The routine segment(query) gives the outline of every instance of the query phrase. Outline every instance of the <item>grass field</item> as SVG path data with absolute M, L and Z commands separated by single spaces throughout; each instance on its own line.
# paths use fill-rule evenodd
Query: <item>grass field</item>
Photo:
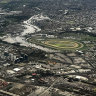
M 61 51 L 66 50 L 70 51 L 68 50 L 74 51 L 78 49 L 83 51 L 87 50 L 91 50 L 89 49 L 94 47 L 94 42 L 96 42 L 96 37 L 91 35 L 81 33 L 75 34 L 77 33 L 63 33 L 62 36 L 61 36 L 62 39 L 57 38 L 53 38 L 52 40 L 52 38 L 50 39 L 46 38 L 42 40 L 38 40 L 37 41 L 38 37 L 36 38 L 32 38 L 28 39 L 28 42 L 38 44 L 36 45 L 41 45 L 41 46 L 53 49 L 61 50 Z M 71 37 L 73 38 L 66 39 L 66 38 L 62 38 L 62 37 Z M 89 42 L 90 40 L 91 44 L 90 43 L 86 43 L 84 42 Z M 41 37 L 40 39 L 42 39 Z M 73 39 L 74 38 L 76 39 Z
M 53 47 L 59 49 L 66 49 L 71 50 L 69 49 L 73 50 L 83 48 L 84 45 L 81 43 L 77 41 L 66 40 L 62 40 L 61 38 L 61 40 L 59 39 L 53 40 L 55 39 L 51 40 L 43 41 L 42 43 L 48 46 Z
M 7 3 L 13 0 L 0 0 L 0 3 L 3 4 Z

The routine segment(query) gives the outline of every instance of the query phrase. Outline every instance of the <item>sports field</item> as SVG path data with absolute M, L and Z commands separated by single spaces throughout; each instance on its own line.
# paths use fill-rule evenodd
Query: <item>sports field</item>
M 61 39 L 57 39 L 55 40 L 51 40 L 43 41 L 42 43 L 48 46 L 61 49 L 79 49 L 83 47 L 84 45 L 81 43 L 77 41 L 67 40 L 61 40 L 63 39 L 59 40 Z

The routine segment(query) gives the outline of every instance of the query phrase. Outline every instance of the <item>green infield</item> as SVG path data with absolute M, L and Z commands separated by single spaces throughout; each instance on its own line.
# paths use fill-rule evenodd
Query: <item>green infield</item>
M 48 46 L 60 49 L 74 49 L 72 50 L 77 49 L 83 48 L 84 45 L 81 43 L 77 41 L 65 40 L 55 39 L 57 40 L 52 40 L 42 41 L 42 43 Z
M 3 4 L 4 3 L 5 4 L 10 2 L 11 1 L 13 0 L 0 0 L 0 3 Z

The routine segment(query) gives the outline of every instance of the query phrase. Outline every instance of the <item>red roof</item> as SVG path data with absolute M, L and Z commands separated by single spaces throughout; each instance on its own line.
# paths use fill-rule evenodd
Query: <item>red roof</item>
M 36 73 L 32 73 L 33 76 L 38 75 Z

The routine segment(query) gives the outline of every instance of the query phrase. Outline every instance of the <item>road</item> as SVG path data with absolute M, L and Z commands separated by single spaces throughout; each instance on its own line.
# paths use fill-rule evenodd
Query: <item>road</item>
M 49 87 L 40 94 L 36 95 L 39 96 L 46 96 L 44 94 L 53 87 L 56 82 L 57 82 L 59 78 L 53 82 L 50 87 Z

